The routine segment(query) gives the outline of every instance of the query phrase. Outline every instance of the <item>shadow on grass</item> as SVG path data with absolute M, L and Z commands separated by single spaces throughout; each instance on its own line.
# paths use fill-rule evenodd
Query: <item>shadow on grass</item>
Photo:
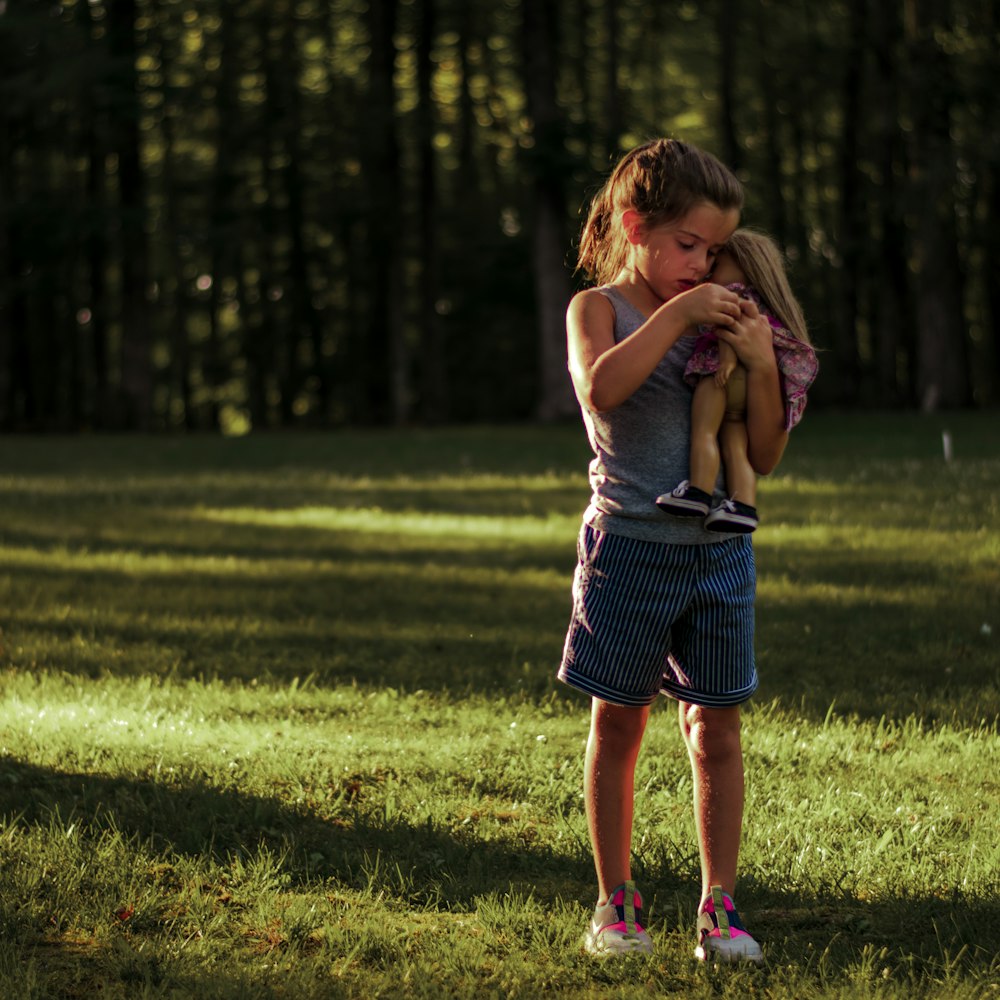
M 265 529 L 226 525 L 217 535 L 199 540 L 178 541 L 174 532 L 171 538 L 157 536 L 155 530 L 131 537 L 102 538 L 88 533 L 77 537 L 51 532 L 7 528 L 0 531 L 0 543 L 10 548 L 28 550 L 43 557 L 65 557 L 112 556 L 121 559 L 169 559 L 238 560 L 261 564 L 262 573 L 269 562 L 364 562 L 375 567 L 387 563 L 410 562 L 416 567 L 438 565 L 459 568 L 493 567 L 500 568 L 532 568 L 562 572 L 571 575 L 575 560 L 575 532 L 567 532 L 565 540 L 551 543 L 516 544 L 505 538 L 483 538 L 464 546 L 445 538 L 421 543 L 412 539 L 387 541 L 375 535 L 328 530 L 305 531 L 292 528 L 269 527 Z M 126 573 L 134 576 L 136 571 L 105 564 L 82 571 L 96 576 Z M 58 575 L 56 566 L 46 570 Z
M 362 800 L 351 817 L 326 819 L 273 799 L 197 783 L 167 785 L 151 780 L 62 772 L 8 758 L 0 759 L 0 813 L 22 828 L 48 827 L 55 815 L 95 842 L 109 832 L 138 843 L 168 865 L 182 856 L 201 866 L 202 875 L 216 865 L 215 877 L 224 879 L 228 906 L 267 914 L 267 900 L 285 891 L 353 892 L 363 899 L 382 899 L 415 911 L 475 911 L 477 897 L 514 892 L 579 901 L 582 926 L 593 891 L 593 871 L 587 846 L 579 843 L 562 854 L 533 843 L 486 842 L 434 823 L 414 823 L 402 817 L 385 820 L 364 812 Z M 816 887 L 815 899 L 745 882 L 741 899 L 745 916 L 764 944 L 775 976 L 787 963 L 828 983 L 850 977 L 859 964 L 877 962 L 873 973 L 927 980 L 958 973 L 979 977 L 1000 964 L 989 930 L 1000 923 L 1000 898 L 953 893 L 947 898 L 913 894 L 901 886 L 898 896 L 868 902 L 837 892 L 835 887 Z M 685 933 L 694 921 L 696 879 L 683 861 L 684 876 L 664 858 L 650 866 L 638 861 L 635 874 L 652 904 L 654 933 Z M 51 946 L 51 924 L 64 916 L 51 912 L 48 921 L 32 921 L 23 914 L 33 901 L 38 914 L 40 899 L 11 907 L 11 865 L 0 868 L 0 916 L 8 942 L 20 948 Z M 267 880 L 240 884 L 235 862 L 251 860 L 263 852 L 276 860 Z M 174 917 L 136 914 L 131 936 L 172 934 Z M 157 975 L 154 943 L 132 972 L 140 978 Z M 61 961 L 92 964 L 93 951 L 69 943 Z M 96 891 L 100 891 L 100 871 L 77 872 Z M 153 891 L 163 891 L 159 864 L 148 875 Z M 111 909 L 103 918 L 113 926 Z M 169 901 L 158 910 L 171 912 Z
M 285 681 L 309 675 L 318 684 L 388 685 L 397 689 L 544 697 L 561 690 L 554 677 L 570 612 L 571 547 L 547 544 L 443 553 L 429 546 L 393 552 L 373 540 L 320 538 L 307 550 L 297 533 L 268 528 L 268 543 L 209 547 L 184 554 L 247 558 L 247 566 L 153 566 L 78 562 L 19 566 L 6 609 L 4 653 L 10 663 L 95 677 L 105 675 Z M 758 645 L 764 701 L 777 701 L 820 721 L 833 703 L 841 713 L 902 719 L 911 714 L 973 726 L 1000 717 L 994 638 L 983 630 L 990 581 L 970 592 L 938 569 L 869 560 L 860 582 L 843 554 L 827 552 L 785 568 L 792 582 L 771 584 L 782 567 L 770 552 L 761 561 L 761 596 L 758 602 Z M 162 554 L 162 548 L 151 543 L 147 555 Z
M 5 607 L 0 662 L 22 670 L 53 669 L 97 678 L 103 674 L 287 680 L 308 675 L 321 684 L 545 696 L 561 689 L 553 679 L 569 614 L 575 528 L 543 526 L 549 516 L 576 518 L 587 499 L 584 436 L 576 425 L 543 434 L 534 428 L 269 436 L 231 442 L 209 439 L 97 439 L 0 442 L 11 469 L 40 470 L 28 484 L 12 480 L 0 493 L 0 544 L 11 548 L 11 568 L 0 567 L 0 603 Z M 757 554 L 762 589 L 757 614 L 763 697 L 820 721 L 833 703 L 839 712 L 896 719 L 914 713 L 973 726 L 1000 717 L 995 641 L 989 639 L 1000 597 L 994 563 L 921 547 L 871 543 L 872 524 L 907 528 L 941 497 L 922 466 L 906 474 L 925 491 L 883 509 L 879 496 L 894 497 L 900 484 L 887 474 L 861 487 L 850 479 L 869 450 L 885 458 L 932 455 L 940 440 L 937 424 L 889 416 L 874 436 L 863 418 L 809 421 L 794 449 L 807 472 L 770 485 L 762 499 L 765 518 Z M 312 506 L 343 515 L 377 507 L 391 515 L 383 530 L 346 530 L 330 523 L 295 524 L 295 511 Z M 768 523 L 800 529 L 832 516 L 837 540 L 768 543 Z M 987 456 L 996 452 L 991 422 L 969 417 L 961 437 Z M 979 503 L 944 523 L 986 526 L 994 508 Z M 234 508 L 289 515 L 289 521 L 243 524 Z M 475 518 L 509 518 L 509 536 L 473 531 Z M 407 529 L 407 516 L 442 515 L 424 534 Z M 803 496 L 796 487 L 815 475 L 823 489 Z M 533 473 L 541 477 L 530 489 L 509 485 Z M 485 489 L 475 476 L 488 472 L 497 486 Z M 814 461 L 806 444 L 811 436 L 821 443 Z M 453 521 L 461 527 L 451 536 L 442 525 Z M 869 538 L 849 545 L 854 530 Z
M 528 841 L 482 841 L 432 822 L 414 823 L 366 810 L 364 782 L 345 775 L 342 783 L 354 798 L 351 808 L 330 818 L 272 799 L 196 782 L 169 784 L 155 780 L 61 771 L 6 757 L 0 759 L 0 815 L 11 817 L 17 825 L 47 827 L 54 818 L 67 825 L 77 824 L 93 839 L 111 831 L 147 846 L 154 854 L 182 855 L 222 867 L 264 851 L 281 858 L 282 873 L 293 887 L 331 880 L 345 888 L 376 896 L 382 891 L 416 909 L 466 910 L 478 895 L 567 879 L 570 883 L 591 882 L 592 864 L 582 849 L 570 858 Z

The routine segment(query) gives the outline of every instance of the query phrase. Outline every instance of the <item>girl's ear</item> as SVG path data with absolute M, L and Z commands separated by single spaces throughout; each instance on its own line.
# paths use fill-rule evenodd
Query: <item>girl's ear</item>
M 622 225 L 626 238 L 630 244 L 637 245 L 641 242 L 643 233 L 643 219 L 639 212 L 633 209 L 628 209 L 623 212 L 621 217 Z

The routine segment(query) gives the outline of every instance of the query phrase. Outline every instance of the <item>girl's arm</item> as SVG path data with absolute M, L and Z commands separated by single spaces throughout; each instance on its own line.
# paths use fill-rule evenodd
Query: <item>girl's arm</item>
M 767 475 L 777 467 L 788 441 L 788 433 L 785 429 L 785 407 L 781 389 L 776 357 L 772 345 L 772 331 L 767 319 L 761 316 L 753 303 L 743 300 L 743 316 L 728 330 L 718 330 L 719 338 L 732 346 L 747 372 L 747 413 L 748 455 L 752 466 L 759 475 Z
M 688 328 L 704 323 L 725 326 L 736 321 L 733 308 L 740 301 L 735 294 L 717 285 L 704 284 L 677 296 L 660 306 L 639 329 L 616 345 L 614 338 L 614 309 L 605 295 L 595 289 L 586 290 L 573 297 L 567 312 L 569 368 L 579 398 L 594 412 L 606 412 L 623 403 L 643 384 L 661 360 Z

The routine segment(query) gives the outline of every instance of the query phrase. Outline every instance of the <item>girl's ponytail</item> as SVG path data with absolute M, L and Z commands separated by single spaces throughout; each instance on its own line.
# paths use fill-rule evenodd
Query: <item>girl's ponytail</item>
M 581 235 L 578 257 L 578 267 L 589 279 L 601 282 L 608 280 L 603 276 L 611 271 L 613 265 L 609 259 L 615 255 L 615 240 L 613 208 L 608 197 L 608 185 L 606 184 L 594 199 Z M 619 242 L 624 240 L 623 234 L 618 234 Z M 619 266 L 613 273 L 618 274 Z
M 670 223 L 682 217 L 698 203 L 709 202 L 725 210 L 742 208 L 743 194 L 739 180 L 712 155 L 698 148 L 676 140 L 658 139 L 634 148 L 621 159 L 593 201 L 582 232 L 578 254 L 578 267 L 589 279 L 604 284 L 614 280 L 628 261 L 628 244 L 616 216 L 630 207 L 641 214 L 645 226 L 653 227 Z

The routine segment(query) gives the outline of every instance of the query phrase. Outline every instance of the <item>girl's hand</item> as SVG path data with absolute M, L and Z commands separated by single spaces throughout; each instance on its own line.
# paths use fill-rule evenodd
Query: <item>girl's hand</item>
M 738 299 L 742 314 L 726 327 L 722 327 L 717 331 L 720 339 L 732 346 L 740 361 L 748 372 L 764 370 L 776 367 L 771 326 L 765 317 L 761 316 L 755 304 L 751 301 L 744 299 Z
M 708 325 L 725 328 L 731 327 L 742 316 L 741 301 L 738 295 L 722 286 L 707 282 L 679 294 L 665 304 L 672 309 L 679 309 L 687 327 L 696 327 L 700 325 Z

